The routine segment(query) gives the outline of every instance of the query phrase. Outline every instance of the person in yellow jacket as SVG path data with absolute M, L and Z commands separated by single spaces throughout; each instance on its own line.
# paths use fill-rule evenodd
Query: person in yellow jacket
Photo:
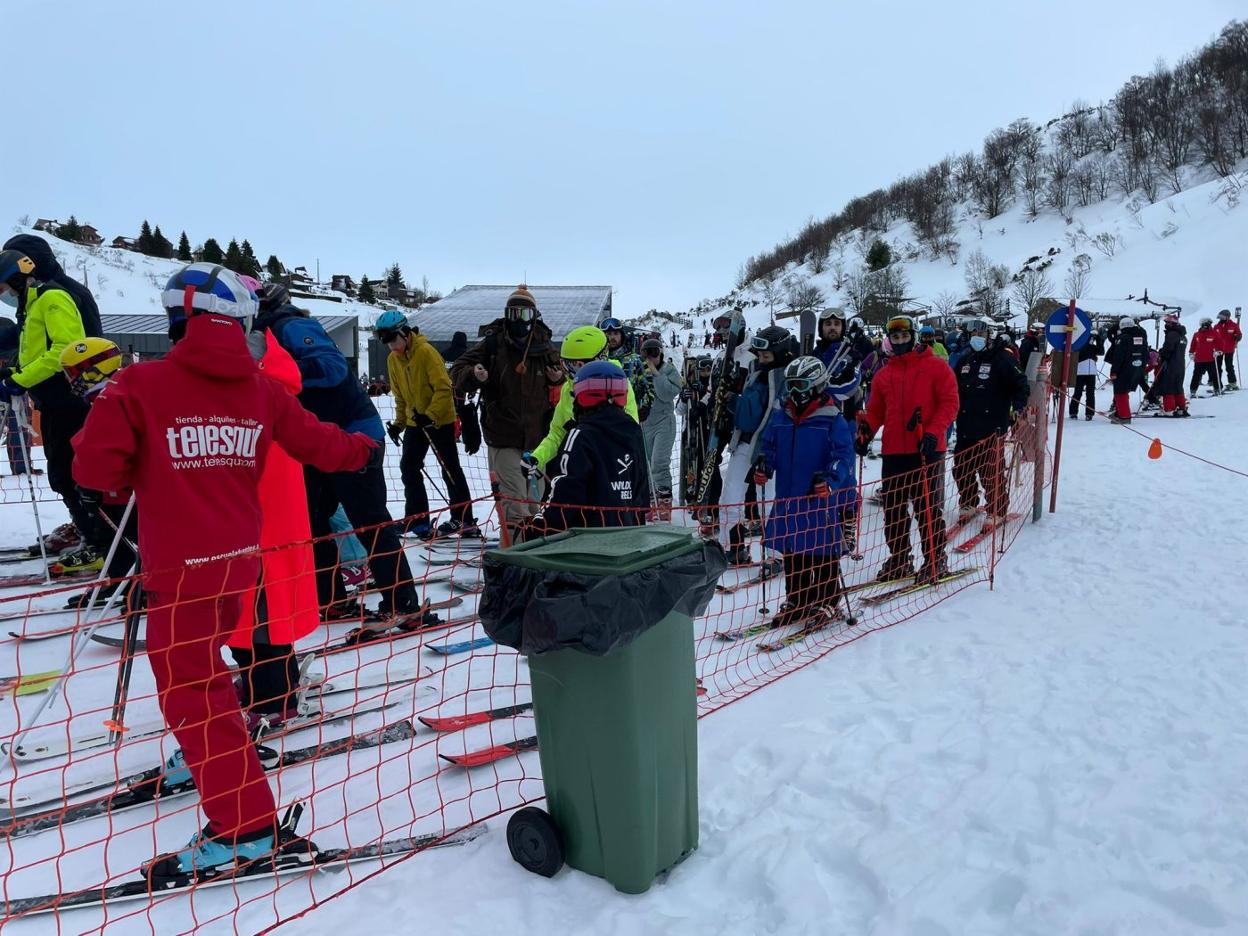
M 16 309 L 16 318 L 20 331 L 16 367 L 0 366 L 0 397 L 6 398 L 27 392 L 40 412 L 40 429 L 47 466 L 47 483 L 64 501 L 80 536 L 66 537 L 55 545 L 66 548 L 78 545 L 83 531 L 94 527 L 94 516 L 81 504 L 72 476 L 73 450 L 71 440 L 82 427 L 88 412 L 86 404 L 72 393 L 63 373 L 60 358 L 65 347 L 86 338 L 82 317 L 71 294 L 57 284 L 36 280 L 34 261 L 19 250 L 0 250 L 0 301 Z
M 583 364 L 597 360 L 608 360 L 607 339 L 604 330 L 594 326 L 582 326 L 571 331 L 563 341 L 560 352 L 567 375 L 546 436 L 532 452 L 525 452 L 522 457 L 525 474 L 535 479 L 558 452 L 567 434 L 567 426 L 574 418 L 572 389 L 576 373 Z M 625 411 L 634 421 L 640 423 L 636 399 L 630 380 Z
M 471 494 L 459 459 L 455 436 L 455 408 L 451 381 L 442 356 L 396 309 L 382 313 L 375 326 L 376 337 L 390 349 L 387 365 L 390 387 L 395 399 L 395 418 L 387 427 L 391 440 L 401 448 L 401 478 L 404 486 L 407 532 L 427 542 L 437 536 L 479 537 L 481 533 L 474 518 Z M 424 482 L 424 461 L 431 446 L 440 464 L 450 508 L 450 518 L 433 530 L 429 517 L 429 504 Z

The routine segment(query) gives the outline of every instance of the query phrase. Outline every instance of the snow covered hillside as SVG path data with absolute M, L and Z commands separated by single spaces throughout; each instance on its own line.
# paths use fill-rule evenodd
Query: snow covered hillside
M 835 242 L 824 272 L 813 273 L 810 263 L 792 264 L 775 278 L 773 287 L 758 281 L 692 311 L 699 323 L 721 308 L 744 302 L 751 327 L 769 323 L 771 312 L 788 309 L 790 290 L 805 283 L 818 287 L 827 305 L 853 305 L 847 287 L 836 285 L 850 271 L 863 268 L 863 249 L 877 236 L 889 245 L 897 267 L 909 285 L 904 294 L 934 311 L 968 295 L 967 260 L 977 251 L 993 264 L 1003 265 L 1011 276 L 1050 260 L 1043 272 L 1053 286 L 1049 296 L 1067 300 L 1066 276 L 1078 256 L 1089 265 L 1086 285 L 1079 297 L 1081 307 L 1093 313 L 1140 314 L 1157 310 L 1126 299 L 1148 293 L 1150 298 L 1181 306 L 1184 321 L 1243 304 L 1248 295 L 1248 268 L 1243 259 L 1248 239 L 1248 206 L 1241 205 L 1241 189 L 1248 184 L 1248 165 L 1227 180 L 1192 175 L 1200 183 L 1149 205 L 1145 199 L 1113 197 L 1087 206 L 1067 208 L 1069 218 L 1047 209 L 1031 220 L 1021 202 L 989 221 L 975 215 L 967 204 L 960 204 L 952 240 L 959 245 L 952 255 L 935 259 L 920 249 L 911 224 L 899 221 L 879 235 L 846 234 Z M 1015 324 L 1025 324 L 1024 311 L 1014 297 Z
M 1248 510 L 1248 480 L 1169 451 L 1150 461 L 1147 438 L 1099 420 L 1067 424 L 1058 513 L 1025 530 L 997 571 L 996 591 L 973 588 L 906 623 L 841 648 L 816 664 L 700 722 L 701 844 L 698 851 L 643 897 L 624 897 L 599 880 L 566 869 L 550 881 L 528 874 L 510 860 L 497 819 L 494 833 L 467 847 L 422 855 L 289 925 L 290 933 L 387 931 L 400 919 L 418 920 L 442 933 L 562 932 L 612 934 L 793 933 L 1045 936 L 1076 933 L 1121 936 L 1248 932 L 1248 791 L 1248 697 L 1242 685 L 1248 662 L 1247 588 L 1237 566 L 1247 544 L 1239 520 Z M 1194 404 L 1215 420 L 1136 420 L 1137 430 L 1211 459 L 1247 470 L 1248 394 L 1233 394 Z

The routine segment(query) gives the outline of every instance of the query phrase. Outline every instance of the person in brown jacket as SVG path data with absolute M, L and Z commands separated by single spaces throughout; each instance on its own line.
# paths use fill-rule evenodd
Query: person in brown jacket
M 565 376 L 549 327 L 542 322 L 535 298 L 523 283 L 508 298 L 503 317 L 487 326 L 483 339 L 456 360 L 450 372 L 456 395 L 468 395 L 480 391 L 482 404 L 481 429 L 487 446 L 489 469 L 504 499 L 501 509 L 506 526 L 513 535 L 539 507 L 529 495 L 521 458 L 545 438 L 552 409 L 550 387 L 561 387 Z
M 405 515 L 408 533 L 426 541 L 438 536 L 480 537 L 481 533 L 474 519 L 470 491 L 459 458 L 455 437 L 455 409 L 451 383 L 441 354 L 397 311 L 386 311 L 375 324 L 376 337 L 391 350 L 387 360 L 388 377 L 395 400 L 395 418 L 386 428 L 391 439 L 402 451 L 400 470 L 405 496 Z M 425 460 L 431 446 L 434 450 L 441 471 L 451 516 L 434 530 L 430 522 L 428 497 L 425 487 Z

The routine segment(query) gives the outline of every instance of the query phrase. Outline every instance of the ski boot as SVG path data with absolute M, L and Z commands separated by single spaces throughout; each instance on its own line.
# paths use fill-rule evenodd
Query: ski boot
M 1176 418 L 1184 418 L 1190 416 L 1190 412 L 1186 406 L 1180 406 L 1175 409 L 1173 416 Z
M 934 582 L 948 574 L 948 566 L 946 557 L 942 554 L 934 561 L 927 559 L 915 575 L 915 584 L 924 584 Z
M 417 533 L 418 537 L 427 541 L 453 536 L 458 536 L 462 538 L 481 538 L 482 535 L 479 528 L 475 522 L 464 523 L 452 518 L 440 524 L 429 540 Z
M 978 508 L 973 506 L 961 506 L 958 511 L 958 522 L 963 523 L 967 522 L 973 518 L 978 512 Z
M 656 497 L 655 517 L 658 521 L 666 523 L 670 522 L 672 518 L 672 495 L 670 491 L 659 491 Z
M 1161 409 L 1161 405 L 1156 401 L 1147 399 L 1141 404 L 1140 411 L 1141 413 L 1146 412 L 1153 412 Z
M 426 520 L 409 526 L 402 536 L 415 538 L 427 543 L 433 540 L 436 534 L 430 524 Z
M 89 545 L 84 545 L 79 548 L 62 555 L 60 559 L 50 565 L 49 570 L 53 576 L 85 572 L 100 572 L 104 567 L 103 557 L 97 553 L 95 549 Z
M 727 560 L 729 568 L 738 568 L 751 565 L 753 561 L 750 552 L 748 545 L 742 544 L 731 548 L 727 552 Z
M 1120 416 L 1115 412 L 1111 412 L 1108 417 L 1109 421 L 1114 424 L 1121 425 L 1128 425 L 1132 422 L 1130 417 L 1125 418 Z
M 57 555 L 68 550 L 76 548 L 82 544 L 81 535 L 73 523 L 66 523 L 59 526 L 43 537 L 43 548 L 50 555 Z M 40 544 L 37 542 L 28 548 L 29 555 L 33 557 L 41 556 Z
M 769 580 L 783 574 L 783 560 L 779 557 L 772 557 L 770 558 L 764 558 L 760 566 L 759 577 L 760 580 Z
M 366 564 L 360 564 L 352 566 L 345 566 L 341 568 L 342 580 L 346 588 L 354 588 L 358 589 L 365 586 L 369 580 L 370 574 L 369 570 Z
M 304 714 L 297 702 L 289 702 L 282 710 L 274 712 L 264 712 L 249 710 L 244 710 L 244 717 L 246 721 L 249 733 L 255 741 L 263 737 L 284 730 L 288 722 Z
M 898 553 L 889 557 L 882 566 L 877 576 L 877 581 L 884 582 L 908 578 L 914 575 L 913 560 L 909 554 Z
M 215 837 L 209 825 L 192 837 L 184 849 L 162 855 L 142 867 L 144 875 L 153 890 L 168 889 L 224 876 L 238 876 L 271 871 L 279 867 L 311 866 L 316 860 L 317 848 L 311 841 L 295 834 L 289 816 L 276 831 L 271 827 L 261 831 L 233 837 Z

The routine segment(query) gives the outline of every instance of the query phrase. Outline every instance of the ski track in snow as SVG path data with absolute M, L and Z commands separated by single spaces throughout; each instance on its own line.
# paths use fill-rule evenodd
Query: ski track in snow
M 1248 482 L 1172 453 L 1150 462 L 1145 440 L 1101 421 L 1067 425 L 1058 512 L 1024 533 L 998 570 L 996 592 L 974 588 L 901 626 L 869 636 L 701 722 L 701 844 L 695 853 L 641 897 L 621 896 L 600 880 L 567 869 L 550 881 L 529 875 L 511 861 L 500 833 L 464 849 L 418 858 L 288 927 L 309 935 L 335 925 L 378 926 L 407 912 L 437 919 L 438 932 L 568 931 L 607 934 L 748 932 L 890 934 L 1175 934 L 1248 932 L 1248 793 L 1248 706 L 1242 684 L 1248 650 L 1241 610 L 1248 595 L 1237 564 L 1246 542 L 1238 522 L 1248 508 Z M 1177 423 L 1138 419 L 1137 428 L 1238 468 L 1248 464 L 1241 443 L 1248 395 L 1200 405 L 1220 419 Z

